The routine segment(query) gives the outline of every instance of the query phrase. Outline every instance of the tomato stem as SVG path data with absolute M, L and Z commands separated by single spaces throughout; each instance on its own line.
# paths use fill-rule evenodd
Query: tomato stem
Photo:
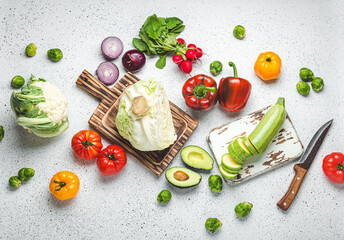
M 103 154 L 100 155 L 106 156 L 109 160 L 114 161 L 116 161 L 118 163 L 120 162 L 115 158 L 114 153 L 110 154 L 106 151 L 105 150 L 106 154 L 105 155 Z
M 344 169 L 344 165 L 340 162 L 338 162 L 337 169 L 339 170 L 343 170 Z
M 66 187 L 66 183 L 64 182 L 56 181 L 56 180 L 53 182 L 58 184 L 59 185 L 55 187 L 55 191 L 60 191 L 65 185 Z
M 237 69 L 234 63 L 233 62 L 229 62 L 228 65 L 231 67 L 233 67 L 234 75 L 235 79 L 237 76 Z
M 85 142 L 81 142 L 83 145 L 83 147 L 87 148 L 88 146 L 93 145 L 94 145 L 94 144 L 88 141 L 88 140 L 87 138 Z
M 271 62 L 271 58 L 269 56 L 266 60 L 266 61 Z

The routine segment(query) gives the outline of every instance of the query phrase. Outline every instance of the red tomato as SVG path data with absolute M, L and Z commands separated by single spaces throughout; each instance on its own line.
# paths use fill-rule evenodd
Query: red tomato
M 125 152 L 123 148 L 117 145 L 109 145 L 109 146 L 102 150 L 99 155 L 98 157 L 97 164 L 98 168 L 103 175 L 113 175 L 118 173 L 123 169 L 127 162 L 127 158 Z
M 75 155 L 84 160 L 92 160 L 96 159 L 103 146 L 101 142 L 101 139 L 98 133 L 95 132 L 90 130 L 82 130 L 73 136 L 71 144 L 73 150 L 75 154 Z
M 344 154 L 339 152 L 334 152 L 324 157 L 322 168 L 323 167 L 324 172 L 328 179 L 335 183 L 340 183 L 340 184 L 344 183 Z

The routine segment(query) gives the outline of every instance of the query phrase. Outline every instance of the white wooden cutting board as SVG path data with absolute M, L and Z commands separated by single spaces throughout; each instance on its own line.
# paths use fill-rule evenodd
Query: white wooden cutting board
M 224 180 L 229 184 L 237 184 L 263 173 L 264 173 L 278 166 L 285 164 L 298 158 L 302 155 L 304 148 L 290 119 L 287 113 L 286 119 L 280 131 L 264 153 L 260 155 L 255 156 L 244 163 L 240 172 L 236 178 L 229 180 Z M 210 133 L 207 139 L 209 145 L 217 162 L 218 166 L 221 164 L 221 158 L 223 154 L 228 153 L 227 149 L 231 141 L 240 136 L 246 135 L 248 136 L 255 128 L 265 114 L 270 109 L 271 105 L 265 108 L 245 116 L 237 120 L 214 129 Z

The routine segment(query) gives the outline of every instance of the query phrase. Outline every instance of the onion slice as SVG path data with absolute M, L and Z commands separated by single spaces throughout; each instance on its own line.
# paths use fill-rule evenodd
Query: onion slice
M 115 59 L 119 56 L 120 56 L 123 51 L 123 44 L 121 40 L 119 38 L 111 36 L 104 39 L 101 45 L 101 50 L 103 54 L 106 59 L 111 60 Z
M 119 76 L 119 72 L 118 68 L 114 63 L 107 61 L 102 63 L 97 67 L 96 73 L 98 77 L 101 82 L 107 85 L 113 84 L 118 78 Z

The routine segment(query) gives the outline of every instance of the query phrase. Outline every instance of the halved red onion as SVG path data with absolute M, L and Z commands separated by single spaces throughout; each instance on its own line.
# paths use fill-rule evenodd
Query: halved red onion
M 120 56 L 123 51 L 123 44 L 121 40 L 119 38 L 111 36 L 104 39 L 101 45 L 101 50 L 105 58 L 111 60 L 115 59 L 119 56 Z
M 97 67 L 96 73 L 98 77 L 101 82 L 107 85 L 113 84 L 118 78 L 119 76 L 119 72 L 118 68 L 114 63 L 107 61 L 102 63 Z

